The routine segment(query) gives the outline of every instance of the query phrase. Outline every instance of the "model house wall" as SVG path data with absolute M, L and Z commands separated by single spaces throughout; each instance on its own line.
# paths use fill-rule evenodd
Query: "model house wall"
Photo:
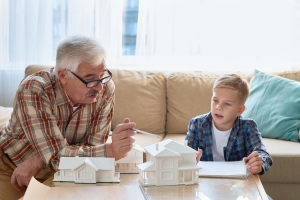
M 144 148 L 146 152 L 146 160 L 148 161 L 142 164 L 138 165 L 139 169 L 140 177 L 139 179 L 142 185 L 146 186 L 157 185 L 155 186 L 166 185 L 193 184 L 198 183 L 197 171 L 200 167 L 196 165 L 196 155 L 197 151 L 187 146 L 181 144 L 170 139 L 168 139 L 161 142 L 148 146 Z
M 134 144 L 133 148 L 132 149 L 128 154 L 127 156 L 117 161 L 116 162 L 115 170 L 116 172 L 125 173 L 139 173 L 139 169 L 137 165 L 144 163 L 143 162 L 143 157 L 144 149 L 137 144 Z
M 77 183 L 86 183 L 107 182 L 120 182 L 120 173 L 115 172 L 115 158 L 89 157 L 61 157 L 60 159 L 59 170 L 54 175 L 53 181 L 69 181 Z

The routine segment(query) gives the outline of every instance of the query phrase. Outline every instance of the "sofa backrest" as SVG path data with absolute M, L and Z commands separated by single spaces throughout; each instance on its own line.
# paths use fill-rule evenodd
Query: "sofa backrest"
M 186 134 L 189 122 L 192 118 L 210 111 L 210 105 L 212 94 L 212 89 L 215 79 L 222 74 L 221 73 L 199 72 L 194 72 L 186 73 L 180 72 L 176 72 L 169 75 L 167 81 L 167 115 L 166 132 L 167 134 L 178 133 L 182 133 Z M 251 79 L 251 74 L 241 73 L 239 74 L 248 81 Z
M 115 110 L 113 119 L 112 124 L 112 130 L 118 124 L 123 122 L 123 119 L 126 117 L 131 118 L 129 119 L 137 124 L 136 128 L 149 132 L 154 133 L 165 133 L 166 115 L 167 110 L 166 107 L 166 97 L 167 93 L 166 86 L 166 82 L 167 76 L 163 73 L 157 73 L 141 71 L 117 70 L 112 69 L 113 76 L 113 80 L 115 84 Z
M 212 91 L 213 84 L 217 77 L 223 73 L 201 72 L 192 72 L 188 73 L 176 72 L 169 75 L 167 81 L 167 112 L 166 133 L 169 134 L 177 133 L 186 134 L 189 122 L 192 118 L 210 111 L 210 106 Z M 284 77 L 293 80 L 300 81 L 300 70 L 291 70 L 290 71 L 278 72 L 268 72 L 268 73 Z M 250 83 L 252 77 L 252 73 L 235 72 L 245 79 Z
M 186 134 L 190 119 L 198 115 L 206 113 L 210 111 L 210 104 L 213 84 L 216 79 L 222 73 L 202 72 L 191 72 L 187 73 L 179 72 L 175 72 L 168 75 L 158 72 L 133 71 L 112 69 L 113 76 L 113 80 L 116 86 L 115 95 L 115 110 L 112 122 L 112 130 L 118 124 L 122 122 L 125 117 L 129 117 L 133 121 L 137 123 L 137 128 L 146 131 L 154 133 L 165 133 L 170 134 L 177 133 Z M 300 70 L 276 72 L 269 73 L 277 75 L 293 80 L 300 81 Z M 25 76 L 29 75 L 44 68 L 49 66 L 32 65 L 27 67 Z M 239 72 L 237 73 L 250 82 L 253 73 L 245 73 Z

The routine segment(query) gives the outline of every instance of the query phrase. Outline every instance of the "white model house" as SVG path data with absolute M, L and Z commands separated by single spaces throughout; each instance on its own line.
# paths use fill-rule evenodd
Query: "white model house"
M 120 173 L 115 172 L 115 158 L 91 157 L 61 157 L 60 159 L 59 170 L 54 175 L 53 181 L 69 181 L 77 183 L 86 183 L 107 182 L 120 182 Z
M 196 155 L 197 151 L 187 146 L 181 144 L 170 139 L 168 139 L 152 145 L 145 147 L 146 153 L 146 160 L 148 161 L 142 164 L 138 165 L 140 173 L 139 182 L 144 186 L 154 186 L 166 185 L 193 184 L 198 183 L 198 177 L 197 172 L 200 167 L 196 165 Z
M 143 163 L 143 152 L 145 152 L 143 148 L 137 144 L 134 144 L 134 145 L 130 152 L 127 153 L 129 154 L 125 157 L 121 159 L 116 161 L 115 171 L 117 172 L 124 173 L 139 173 L 139 168 L 136 166 Z

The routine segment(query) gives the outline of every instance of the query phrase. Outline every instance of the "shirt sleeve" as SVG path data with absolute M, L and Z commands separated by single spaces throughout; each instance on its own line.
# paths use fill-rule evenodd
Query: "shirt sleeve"
M 69 145 L 66 139 L 61 132 L 58 126 L 58 118 L 52 114 L 51 100 L 47 95 L 45 91 L 35 90 L 31 88 L 20 90 L 17 95 L 17 104 L 22 105 L 18 112 L 22 128 L 33 149 L 40 154 L 42 159 L 44 160 L 45 166 L 48 166 L 53 169 L 57 170 L 61 156 L 84 156 L 89 157 L 94 156 L 105 157 L 105 143 L 107 139 L 110 128 L 114 104 L 114 84 L 103 94 L 101 101 L 92 121 L 86 135 L 83 139 L 82 142 L 75 145 Z
M 262 139 L 261 134 L 258 130 L 256 123 L 254 121 L 250 121 L 251 123 L 251 125 L 249 129 L 248 128 L 247 146 L 247 155 L 250 155 L 255 147 L 256 147 L 256 150 L 258 153 L 262 158 L 262 166 L 263 170 L 259 173 L 261 175 L 265 173 L 269 170 L 272 165 L 273 161 L 272 161 L 271 157 L 267 151 L 266 148 L 262 142 Z
M 185 140 L 187 140 L 187 145 L 192 148 L 196 150 L 197 152 L 198 150 L 199 139 L 197 125 L 197 121 L 194 117 L 193 119 L 191 119 L 189 124 L 188 126 L 188 130 Z

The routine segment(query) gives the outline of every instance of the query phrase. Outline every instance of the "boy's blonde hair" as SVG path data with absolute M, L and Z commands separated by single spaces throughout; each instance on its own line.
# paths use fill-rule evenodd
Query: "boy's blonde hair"
M 217 88 L 227 88 L 235 90 L 237 90 L 239 95 L 240 101 L 243 105 L 245 103 L 249 95 L 250 91 L 249 86 L 247 81 L 240 76 L 236 74 L 226 74 L 219 76 L 214 83 L 213 88 L 214 91 Z

